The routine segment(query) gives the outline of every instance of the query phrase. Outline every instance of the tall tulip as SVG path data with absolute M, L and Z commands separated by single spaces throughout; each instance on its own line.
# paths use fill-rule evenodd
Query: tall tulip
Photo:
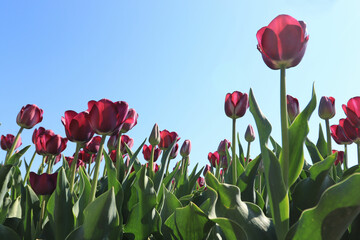
M 152 149 L 155 148 L 154 152 L 154 156 L 153 161 L 156 162 L 162 151 L 161 149 L 157 147 L 153 147 L 152 145 L 148 145 L 144 144 L 143 147 L 142 153 L 143 153 L 144 158 L 146 161 L 150 161 Z
M 245 159 L 250 159 L 250 151 L 251 141 L 252 143 L 255 139 L 255 134 L 252 126 L 249 124 L 246 130 L 245 135 L 245 139 L 248 143 L 246 157 Z M 244 164 L 248 163 L 246 162 L 246 160 Z
M 323 96 L 320 101 L 319 107 L 318 110 L 319 117 L 325 120 L 327 137 L 327 154 L 330 155 L 332 154 L 331 139 L 331 137 L 329 119 L 333 118 L 335 114 L 335 100 L 333 97 L 329 97 Z
M 1 148 L 6 151 L 9 151 L 11 148 L 14 142 L 15 138 L 15 136 L 11 134 L 7 134 L 6 136 L 2 135 L 1 138 Z M 14 148 L 15 149 L 16 149 L 22 145 L 21 137 L 20 136 Z
M 55 189 L 56 188 L 57 178 L 58 173 L 57 172 L 52 174 L 42 173 L 44 174 L 39 175 L 31 171 L 29 181 L 30 179 L 30 184 L 32 188 L 37 195 L 51 195 Z
M 19 126 L 23 128 L 30 129 L 36 125 L 38 123 L 42 121 L 43 117 L 43 110 L 34 104 L 28 104 L 21 109 L 17 116 L 16 121 Z
M 179 141 L 180 138 L 179 138 L 177 133 L 175 132 L 169 132 L 169 131 L 165 129 L 166 130 L 160 131 L 160 135 L 161 141 L 160 139 L 159 147 L 163 150 L 167 149 L 174 141 Z
M 354 127 L 359 128 L 360 128 L 360 96 L 356 96 L 358 97 L 351 98 L 345 106 L 343 103 L 342 107 L 348 119 Z
M 74 111 L 70 110 L 65 112 L 65 117 L 61 117 L 61 121 L 65 128 L 66 135 L 69 140 L 73 142 L 85 143 L 89 141 L 90 141 L 94 134 L 94 133 L 87 118 L 88 113 L 86 112 L 82 112 L 78 113 Z
M 133 108 L 129 109 L 126 117 L 123 123 L 122 124 L 121 129 L 121 133 L 126 133 L 130 130 L 137 124 L 138 114 Z

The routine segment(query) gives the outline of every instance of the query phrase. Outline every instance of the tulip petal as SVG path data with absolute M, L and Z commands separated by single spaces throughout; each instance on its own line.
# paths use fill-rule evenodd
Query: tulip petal
M 300 26 L 294 25 L 288 25 L 278 34 L 280 43 L 279 45 L 280 47 L 279 51 L 281 60 L 285 60 L 295 58 L 300 53 L 298 52 L 302 49 L 303 43 L 302 44 L 303 36 L 302 28 Z
M 264 55 L 265 54 L 271 59 L 277 61 L 281 60 L 280 59 L 278 44 L 279 44 L 277 35 L 276 34 L 272 29 L 268 28 L 266 28 L 264 32 L 261 40 L 261 44 Z
M 288 15 L 283 14 L 278 16 L 274 19 L 272 20 L 268 26 L 269 27 L 267 28 L 272 30 L 278 35 L 289 25 L 296 25 L 300 27 L 301 27 L 301 25 L 298 20 Z

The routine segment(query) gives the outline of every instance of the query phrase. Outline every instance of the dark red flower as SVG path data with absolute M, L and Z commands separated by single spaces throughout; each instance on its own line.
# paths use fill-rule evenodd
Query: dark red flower
M 85 166 L 85 162 L 84 162 L 79 158 L 78 158 L 76 166 L 76 170 L 77 169 L 81 166 L 83 167 Z M 65 157 L 66 161 L 68 162 L 69 168 L 71 168 L 72 162 L 74 159 L 74 157 L 72 156 L 68 157 Z
M 257 47 L 261 54 L 266 65 L 270 68 L 275 70 L 283 67 L 288 68 L 293 67 L 299 64 L 304 55 L 309 37 L 306 31 L 306 24 L 302 21 L 298 21 L 294 18 L 288 15 L 279 15 L 266 27 L 261 28 L 256 35 L 258 42 Z
M 41 109 L 37 106 L 33 104 L 28 104 L 21 109 L 17 116 L 17 117 L 16 121 L 19 126 L 24 128 L 29 129 L 33 127 L 38 123 L 42 121 L 43 117 L 43 110 Z
M 96 157 L 96 155 L 94 154 L 87 153 L 86 151 L 82 150 L 80 150 L 78 155 L 78 159 L 79 159 L 83 162 L 87 164 L 90 164 L 94 162 Z
M 245 140 L 248 142 L 253 142 L 255 139 L 255 133 L 253 127 L 249 124 L 246 130 L 245 135 Z
M 153 164 L 153 171 L 156 173 L 157 172 L 159 168 L 158 164 L 154 163 Z M 149 163 L 146 163 L 146 168 L 149 168 Z
M 205 177 L 206 175 L 207 172 L 211 172 L 211 166 L 207 164 L 206 165 L 204 169 L 203 174 Z
M 120 151 L 125 154 L 126 152 L 127 154 L 127 148 L 126 150 L 125 144 L 130 148 L 132 148 L 134 144 L 134 139 L 126 135 L 121 135 L 121 147 Z M 117 149 L 118 141 L 118 134 L 115 134 L 110 137 L 107 144 L 108 148 L 110 151 L 115 150 Z
M 197 189 L 203 187 L 205 184 L 205 179 L 203 177 L 199 177 L 197 180 L 197 183 L 199 187 L 197 187 Z
M 93 137 L 87 144 L 86 142 L 85 149 L 84 147 L 85 152 L 89 153 L 94 154 L 98 153 L 100 145 L 101 139 L 101 137 L 100 136 L 97 136 Z
M 299 104 L 298 99 L 293 97 L 289 95 L 287 95 L 287 109 L 289 118 L 292 123 L 296 117 L 300 112 L 299 108 Z
M 323 96 L 320 101 L 318 112 L 320 118 L 325 119 L 330 119 L 334 117 L 335 115 L 335 100 L 333 97 L 329 97 Z
M 64 138 L 63 138 L 59 135 L 53 134 L 55 133 L 51 130 L 46 130 L 40 127 L 38 131 L 35 130 L 33 135 L 33 139 L 35 142 L 36 152 L 41 155 L 59 155 L 59 154 L 66 149 L 68 139 Z
M 211 163 L 212 167 L 217 167 L 215 166 L 219 165 L 220 157 L 217 151 L 216 151 L 213 153 L 209 152 L 208 157 L 209 162 Z
M 61 120 L 65 128 L 66 135 L 69 140 L 73 142 L 79 142 L 84 143 L 90 141 L 94 134 L 94 133 L 87 118 L 88 113 L 87 112 L 83 112 L 77 113 L 74 111 L 70 110 L 65 112 L 65 117 L 62 117 Z
M 337 152 L 337 158 L 334 163 L 335 165 L 335 166 L 339 164 L 339 163 L 342 164 L 344 160 L 344 151 L 342 151 L 332 150 L 332 152 L 333 154 Z
M 360 140 L 360 129 L 356 127 L 353 126 L 348 118 L 344 119 L 340 119 L 339 121 L 339 125 L 343 128 L 345 133 L 348 138 L 354 142 L 359 142 Z
M 351 124 L 357 128 L 360 128 L 360 98 L 359 96 L 357 97 L 351 98 L 345 106 L 343 103 L 342 107 L 347 117 L 351 123 Z
M 143 152 L 144 158 L 147 161 L 151 160 L 150 159 L 152 147 L 152 145 L 147 146 L 149 145 L 144 144 L 142 154 Z M 154 161 L 153 159 L 154 163 L 158 158 L 160 155 L 162 151 L 162 150 L 157 147 L 155 147 L 154 154 Z
M 191 141 L 189 140 L 185 140 L 180 150 L 180 155 L 183 157 L 188 157 L 190 155 L 191 149 Z
M 345 132 L 344 127 L 343 129 L 345 119 L 340 119 L 339 124 L 340 125 L 333 125 L 330 127 L 331 133 L 331 135 L 336 143 L 339 144 L 351 144 L 352 142 L 353 141 L 349 138 L 347 136 Z
M 234 91 L 232 94 L 228 93 L 225 98 L 225 112 L 228 117 L 234 119 L 240 118 L 240 117 L 244 116 L 244 115 L 246 111 L 249 106 L 248 97 L 248 96 L 245 92 L 244 94 L 238 91 Z
M 116 163 L 116 159 L 117 153 L 116 155 L 116 150 L 112 150 L 109 155 L 111 160 L 114 162 L 112 163 Z M 126 154 L 122 155 L 123 159 L 124 159 L 126 155 L 124 155 Z
M 218 155 L 225 155 L 226 153 L 226 149 L 228 149 L 231 145 L 231 144 L 227 139 L 223 139 L 225 140 L 222 140 L 219 144 L 217 152 L 220 154 Z
M 11 148 L 14 142 L 15 138 L 15 136 L 11 134 L 7 134 L 6 136 L 2 135 L 1 138 L 1 148 L 6 151 L 9 151 Z M 15 147 L 15 149 L 16 149 L 23 144 L 22 143 L 21 136 L 19 136 L 19 138 Z
M 172 149 L 170 153 L 170 159 L 175 159 L 178 154 L 179 146 L 177 142 L 174 147 Z
M 92 100 L 88 102 L 88 110 L 89 114 L 87 116 L 93 131 L 100 135 L 111 135 L 115 133 L 119 129 L 121 125 L 124 121 L 127 115 L 128 111 L 128 104 L 125 102 L 113 102 L 107 99 L 102 99 L 97 102 Z
M 44 174 L 39 175 L 33 172 L 30 172 L 29 178 L 30 184 L 32 188 L 37 195 L 51 195 L 55 189 L 56 187 L 57 181 L 57 177 L 58 173 L 56 172 L 52 174 L 42 173 Z
M 160 141 L 159 146 L 162 150 L 167 149 L 174 141 L 178 141 L 181 139 L 177 136 L 179 135 L 175 132 L 171 132 L 171 133 L 167 130 L 162 130 L 164 131 L 160 131 L 160 136 L 161 140 Z
M 130 110 L 129 108 L 126 118 L 121 127 L 121 133 L 126 133 L 130 130 L 137 124 L 138 114 L 135 110 L 131 108 Z

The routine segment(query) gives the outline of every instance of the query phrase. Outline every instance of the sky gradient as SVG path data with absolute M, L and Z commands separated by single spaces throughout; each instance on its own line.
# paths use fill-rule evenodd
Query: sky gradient
M 226 93 L 236 91 L 248 93 L 251 87 L 261 109 L 273 126 L 272 136 L 281 143 L 280 126 L 280 72 L 269 69 L 264 63 L 257 49 L 256 32 L 279 14 L 288 14 L 307 23 L 307 30 L 310 37 L 304 58 L 298 66 L 287 70 L 287 93 L 299 99 L 301 110 L 310 100 L 313 82 L 318 100 L 323 96 L 334 96 L 337 113 L 329 124 L 338 124 L 338 119 L 346 117 L 340 106 L 351 98 L 360 95 L 359 80 L 360 71 L 358 54 L 360 46 L 355 42 L 360 36 L 357 26 L 360 21 L 358 1 L 263 1 L 259 2 L 239 1 L 155 1 L 68 1 L 54 2 L 4 1 L 0 3 L 0 80 L 1 88 L 0 123 L 0 135 L 17 134 L 16 115 L 25 104 L 35 104 L 44 110 L 44 120 L 34 128 L 42 126 L 65 137 L 65 132 L 60 120 L 66 110 L 82 111 L 87 110 L 87 101 L 107 98 L 113 101 L 125 101 L 139 113 L 138 124 L 127 134 L 135 140 L 134 150 L 149 136 L 154 123 L 158 123 L 160 130 L 176 131 L 181 138 L 180 146 L 186 138 L 192 141 L 192 151 L 190 155 L 191 169 L 197 162 L 201 167 L 208 163 L 207 154 L 216 150 L 220 141 L 226 138 L 231 140 L 231 119 L 224 114 L 224 101 Z M 252 124 L 257 134 L 252 114 L 248 110 L 244 117 L 237 120 L 237 127 L 244 149 L 246 144 L 243 137 L 248 124 Z M 311 117 L 309 138 L 316 143 L 319 123 L 326 124 L 318 117 L 317 108 Z M 31 144 L 33 129 L 22 132 L 23 147 Z M 355 144 L 349 147 L 349 166 L 355 165 L 357 161 Z M 257 135 L 251 151 L 252 158 L 260 153 Z M 68 141 L 68 148 L 63 152 L 66 156 L 74 154 L 75 144 Z M 25 157 L 28 162 L 35 149 L 32 145 Z M 33 170 L 37 169 L 42 159 L 38 156 L 33 165 Z M 333 141 L 333 148 L 339 150 L 344 149 Z M 4 160 L 5 152 L 0 151 L 0 158 Z M 307 161 L 311 162 L 305 149 Z M 145 162 L 140 155 L 141 163 Z

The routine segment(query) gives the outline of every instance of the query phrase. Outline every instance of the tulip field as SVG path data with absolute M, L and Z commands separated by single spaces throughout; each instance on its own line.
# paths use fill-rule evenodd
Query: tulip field
M 298 99 L 286 94 L 286 71 L 298 65 L 304 56 L 309 39 L 305 23 L 287 15 L 280 15 L 256 33 L 258 50 L 266 66 L 280 72 L 281 143 L 272 138 L 272 126 L 256 101 L 256 92 L 233 91 L 225 96 L 224 109 L 226 116 L 232 120 L 232 138 L 222 140 L 217 149 L 209 149 L 208 159 L 209 163 L 205 166 L 196 165 L 193 169 L 189 169 L 189 157 L 191 153 L 191 140 L 183 140 L 176 132 L 162 129 L 155 122 L 153 128 L 144 134 L 140 147 L 134 149 L 134 140 L 129 134 L 138 122 L 138 113 L 126 101 L 90 100 L 82 112 L 66 111 L 61 119 L 66 136 L 62 136 L 42 125 L 43 111 L 38 105 L 26 104 L 15 118 L 20 131 L 1 135 L 1 149 L 6 152 L 6 157 L 0 161 L 0 239 L 23 240 L 47 239 L 52 240 L 99 240 L 103 239 L 146 240 L 202 240 L 243 240 L 290 239 L 305 240 L 360 239 L 360 113 L 360 97 L 351 97 L 347 103 L 343 103 L 344 117 L 335 125 L 330 125 L 329 120 L 335 116 L 335 98 L 325 96 L 318 98 L 314 90 L 306 107 L 300 111 Z M 323 121 L 324 129 L 320 126 L 317 140 L 308 138 L 309 128 L 308 121 L 316 113 Z M 236 131 L 236 120 L 244 116 L 249 110 L 257 126 L 248 125 L 245 134 Z M 349 167 L 347 149 L 350 144 L 358 148 L 358 164 Z M 62 152 L 71 144 L 76 148 L 72 156 L 65 156 Z M 29 161 L 23 157 L 32 145 L 36 149 Z M 33 131 L 32 139 L 21 139 L 22 131 Z M 260 146 L 260 152 L 249 154 L 252 145 Z M 37 167 L 33 164 L 36 156 L 43 161 Z M 334 151 L 333 140 L 343 149 Z M 242 146 L 239 138 L 244 138 L 247 144 Z M 105 169 L 100 168 L 101 163 L 105 163 Z M 176 167 L 169 167 L 172 160 Z M 310 157 L 305 159 L 305 150 Z

